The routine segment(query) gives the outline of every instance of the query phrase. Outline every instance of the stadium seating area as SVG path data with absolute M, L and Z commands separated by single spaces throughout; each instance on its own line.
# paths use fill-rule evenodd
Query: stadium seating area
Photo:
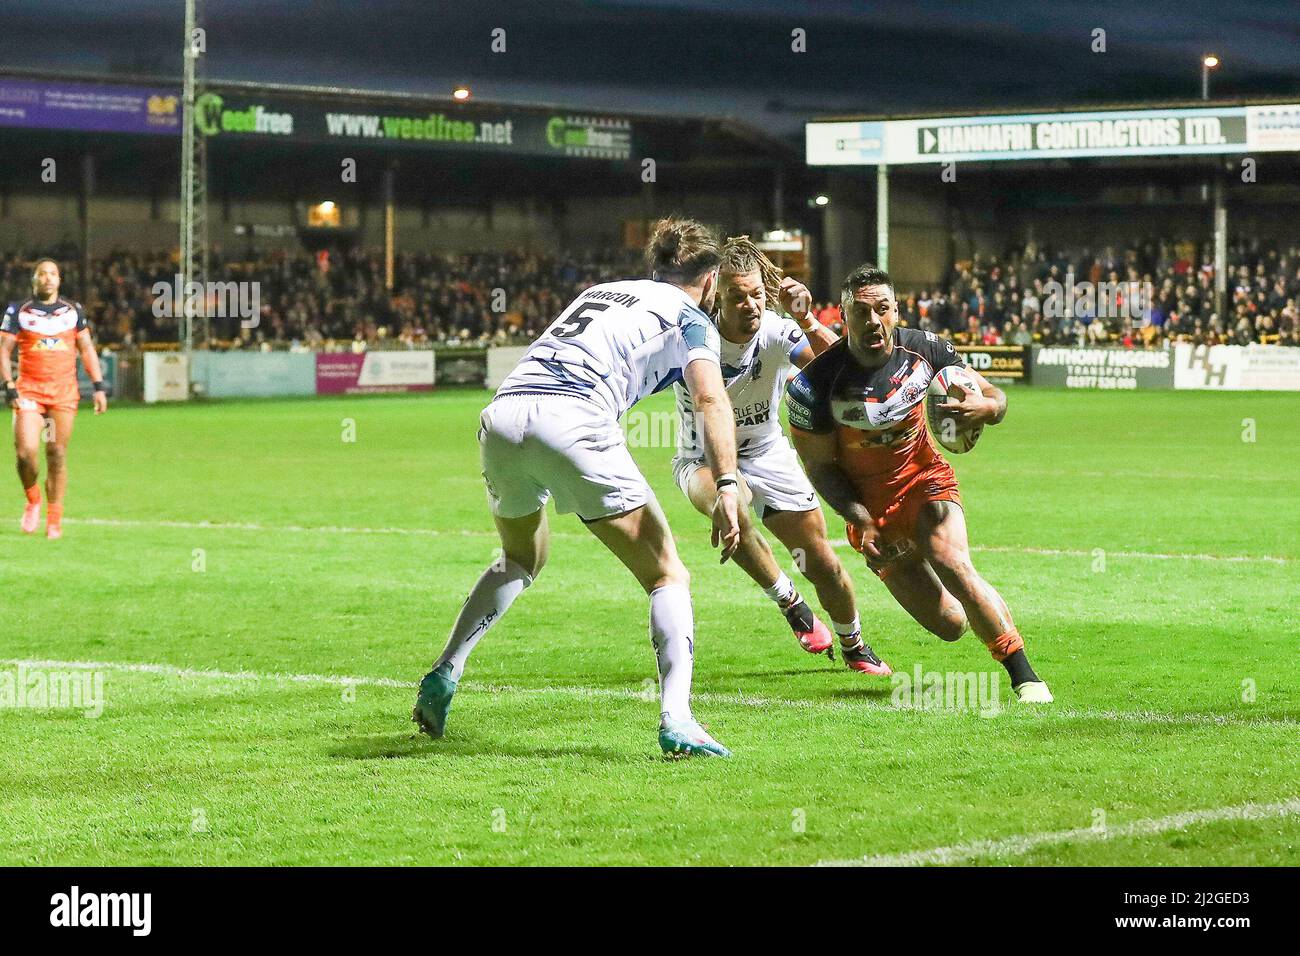
M 572 254 L 560 259 L 524 253 L 400 254 L 394 258 L 394 295 L 385 292 L 383 255 L 371 252 L 270 254 L 251 259 L 228 257 L 210 261 L 210 281 L 258 282 L 262 317 L 257 329 L 242 330 L 237 319 L 212 320 L 214 347 L 325 347 L 325 343 L 416 347 L 433 342 L 482 342 L 534 337 L 582 287 L 639 271 L 640 256 L 622 251 Z M 125 253 L 92 260 L 89 284 L 80 283 L 77 255 L 56 255 L 62 263 L 65 290 L 82 301 L 102 345 L 133 345 L 177 341 L 177 320 L 154 315 L 155 283 L 175 284 L 176 262 L 170 255 Z M 30 264 L 37 254 L 7 256 L 0 267 L 8 300 L 29 296 Z
M 1300 249 L 1243 244 L 1230 249 L 1229 314 L 1225 321 L 1214 313 L 1213 269 L 1208 244 L 1151 239 L 1120 249 L 1057 251 L 1030 244 L 999 257 L 979 256 L 954 264 L 941 288 L 903 294 L 903 321 L 972 344 L 1115 344 L 1154 347 L 1170 340 L 1216 343 L 1264 342 L 1300 346 Z M 395 261 L 395 295 L 385 293 L 382 256 L 375 252 L 266 254 L 250 259 L 229 256 L 211 263 L 213 281 L 258 281 L 263 318 L 256 329 L 241 330 L 237 320 L 213 320 L 211 347 L 233 348 L 416 347 L 429 343 L 484 343 L 533 338 L 578 290 L 592 283 L 639 273 L 641 260 L 635 252 L 611 250 L 550 257 L 526 253 L 400 254 Z M 99 340 L 106 345 L 137 345 L 177 341 L 176 320 L 154 315 L 155 283 L 173 283 L 176 266 L 169 253 L 123 253 L 92 261 L 89 283 L 80 282 L 77 254 L 61 255 L 67 291 L 84 303 Z M 1052 281 L 1063 282 L 1072 270 L 1075 283 L 1149 282 L 1153 300 L 1138 319 L 1095 314 L 1086 308 L 1064 317 L 1048 307 Z M 0 262 L 7 299 L 27 296 L 31 255 L 10 255 Z M 838 324 L 838 306 L 828 303 L 818 306 L 818 315 L 826 324 Z
M 1212 245 L 1149 239 L 1119 249 L 1054 251 L 1030 243 L 1001 257 L 976 257 L 954 265 L 943 288 L 903 296 L 902 309 L 906 323 L 946 333 L 967 344 L 1115 344 L 1129 347 L 1158 346 L 1170 340 L 1212 344 L 1262 343 L 1300 345 L 1300 248 L 1281 249 L 1254 243 L 1229 248 L 1228 302 L 1227 317 L 1216 315 Z M 1136 290 L 1146 290 L 1134 309 L 1072 309 L 1073 315 L 1049 307 L 1053 281 L 1064 291 L 1071 272 L 1078 296 L 1080 284 L 1133 283 Z

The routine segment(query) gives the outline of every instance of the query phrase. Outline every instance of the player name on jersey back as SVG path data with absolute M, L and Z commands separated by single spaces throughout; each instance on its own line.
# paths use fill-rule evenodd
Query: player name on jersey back
M 594 401 L 616 418 L 643 398 L 681 381 L 686 364 L 700 358 L 719 363 L 719 341 L 716 327 L 684 291 L 670 284 L 647 279 L 617 281 L 593 286 L 578 296 L 531 346 L 497 390 L 497 396 L 525 393 L 566 395 Z

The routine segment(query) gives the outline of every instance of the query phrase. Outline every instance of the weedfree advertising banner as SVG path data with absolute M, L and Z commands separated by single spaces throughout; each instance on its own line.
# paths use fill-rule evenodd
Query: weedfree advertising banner
M 552 115 L 462 106 L 424 110 L 408 107 L 333 106 L 314 101 L 210 92 L 196 99 L 195 123 L 205 137 L 369 144 L 386 147 L 510 153 L 520 155 L 625 160 L 632 154 L 632 128 L 628 120 L 557 113 Z
M 1300 104 L 1281 105 L 962 117 L 893 121 L 817 122 L 806 124 L 806 159 L 809 165 L 897 165 L 967 161 L 1012 160 L 1087 157 L 1236 153 L 1300 150 Z
M 423 109 L 411 106 L 333 105 L 321 101 L 251 93 L 210 91 L 199 96 L 195 105 L 195 126 L 207 138 L 368 144 L 384 147 L 509 153 L 521 155 L 614 160 L 627 160 L 632 154 L 633 125 L 627 119 L 562 112 L 547 113 L 461 105 Z M 0 79 L 0 126 L 101 132 L 179 134 L 182 113 L 180 89 Z

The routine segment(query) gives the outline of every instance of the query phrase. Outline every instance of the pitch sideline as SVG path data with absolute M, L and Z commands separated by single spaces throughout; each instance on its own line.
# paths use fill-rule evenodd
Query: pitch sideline
M 107 527 L 146 527 L 188 530 L 216 530 L 267 532 L 412 536 L 431 537 L 496 537 L 495 532 L 464 529 L 456 531 L 394 527 L 271 525 L 250 522 L 190 521 L 161 519 L 157 520 L 65 517 L 63 523 Z M 1199 553 L 1119 551 L 1106 551 L 1107 557 L 1149 560 L 1189 560 L 1234 563 L 1265 563 L 1283 565 L 1295 563 L 1293 558 L 1270 555 L 1219 555 Z M 972 545 L 971 550 L 978 553 L 1000 553 L 1027 554 L 1054 557 L 1094 557 L 1091 550 L 1022 546 Z M 551 535 L 558 538 L 589 539 L 588 535 L 552 530 Z M 831 546 L 842 549 L 849 546 L 846 539 L 831 539 Z
M 825 867 L 905 867 L 958 864 L 981 858 L 1023 855 L 1039 847 L 1071 843 L 1102 842 L 1117 839 L 1157 835 L 1202 823 L 1265 820 L 1300 815 L 1300 796 L 1277 802 L 1264 804 L 1253 803 L 1181 812 L 1161 817 L 1140 819 L 1116 826 L 1102 826 L 1024 834 L 998 839 L 974 841 L 929 849 L 861 857 L 854 859 L 821 861 L 814 865 Z
M 187 668 L 162 663 L 0 658 L 0 665 L 53 670 L 99 670 L 201 680 L 285 683 L 325 686 L 416 690 L 417 682 L 381 677 Z M 1148 711 L 1092 710 L 1056 707 L 1035 712 L 1035 718 L 1089 719 L 1153 725 L 1225 726 L 1300 729 L 1300 721 L 1263 717 L 1237 717 L 1229 715 L 1197 713 L 1171 714 Z M 657 700 L 657 686 L 648 677 L 642 689 L 608 688 L 563 685 L 552 687 L 525 687 L 467 681 L 461 692 L 499 695 L 557 695 L 643 701 Z M 875 710 L 909 710 L 871 701 L 807 701 L 735 693 L 698 692 L 692 695 L 692 700 L 701 703 L 767 709 L 778 708 L 827 711 Z M 1001 713 L 1013 710 L 1015 705 L 1008 705 Z

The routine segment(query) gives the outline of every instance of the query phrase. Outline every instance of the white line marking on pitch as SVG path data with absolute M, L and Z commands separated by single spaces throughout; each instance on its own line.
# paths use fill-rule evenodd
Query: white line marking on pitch
M 1248 803 L 1239 805 L 1182 812 L 1162 817 L 1142 819 L 1118 826 L 1092 827 L 1018 835 L 1000 839 L 975 841 L 930 849 L 862 857 L 850 860 L 820 861 L 817 866 L 903 867 L 958 864 L 981 858 L 1023 855 L 1039 847 L 1068 843 L 1105 841 L 1162 834 L 1197 824 L 1225 821 L 1246 821 L 1272 819 L 1300 815 L 1300 796 L 1273 803 Z
M 327 686 L 355 686 L 415 690 L 418 681 L 378 677 L 186 668 L 158 663 L 16 659 L 0 659 L 0 664 L 52 670 L 83 669 L 145 674 L 186 679 L 292 683 Z M 1091 710 L 1056 707 L 1049 710 L 1034 710 L 1035 718 L 1088 719 L 1141 724 L 1253 727 L 1300 729 L 1300 721 L 1263 717 L 1236 717 L 1232 715 L 1195 713 L 1173 714 L 1144 711 Z M 828 711 L 911 710 L 868 699 L 860 701 L 826 701 L 786 699 L 736 693 L 698 692 L 691 697 L 698 703 L 738 706 L 770 710 L 774 708 Z M 657 692 L 640 689 L 573 686 L 529 687 L 474 682 L 465 682 L 462 692 L 501 695 L 556 695 L 654 702 Z M 924 713 L 941 716 L 967 716 L 965 711 L 920 711 Z M 1008 712 L 1017 706 L 1011 703 L 1001 712 Z
M 1242 563 L 1256 562 L 1282 564 L 1292 563 L 1293 559 L 1284 557 L 1263 555 L 1219 555 L 1200 553 L 1175 553 L 1116 551 L 1102 549 L 1108 558 L 1131 558 L 1151 560 L 1191 560 Z M 970 550 L 977 552 L 1027 554 L 1060 557 L 1094 557 L 1093 551 L 1025 546 L 1017 547 L 1007 546 L 972 545 Z M 849 548 L 849 542 L 845 539 L 834 539 L 829 542 L 835 548 Z
M 382 535 L 441 537 L 496 537 L 496 531 L 463 529 L 449 530 L 393 527 L 271 525 L 249 522 L 76 518 L 64 518 L 65 523 L 109 527 L 150 527 L 189 530 L 220 530 L 268 532 Z M 1294 558 L 1266 555 L 1219 555 L 1200 553 L 1173 553 L 1126 551 L 1106 551 L 1108 557 L 1153 560 L 1191 560 L 1236 563 L 1268 563 L 1285 565 L 1296 562 Z M 1026 554 L 1056 557 L 1093 557 L 1093 551 L 1055 548 L 975 545 L 970 549 L 976 552 Z M 562 538 L 587 539 L 588 535 L 551 530 L 552 537 Z M 835 539 L 830 542 L 836 548 L 849 548 L 847 539 Z
M 112 519 L 94 518 L 64 518 L 65 523 L 112 527 L 151 527 L 193 530 L 225 530 L 271 532 L 356 534 L 435 536 L 494 536 L 496 532 L 466 530 L 449 532 L 435 529 L 417 529 L 390 527 L 378 527 L 267 525 L 250 522 Z

